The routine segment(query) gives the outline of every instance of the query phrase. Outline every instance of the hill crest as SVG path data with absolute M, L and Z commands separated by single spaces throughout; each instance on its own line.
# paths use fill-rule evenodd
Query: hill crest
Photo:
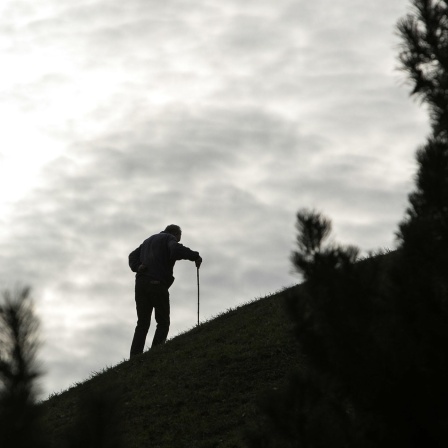
M 42 403 L 45 427 L 49 428 L 52 444 L 60 446 L 66 434 L 79 423 L 88 397 L 99 396 L 112 407 L 116 403 L 116 411 L 124 446 L 128 448 L 145 446 L 156 447 L 236 447 L 243 446 L 242 436 L 258 413 L 257 402 L 261 396 L 284 382 L 287 375 L 298 363 L 296 343 L 285 307 L 284 298 L 301 287 L 296 285 L 229 310 L 173 338 L 163 345 L 101 372 Z

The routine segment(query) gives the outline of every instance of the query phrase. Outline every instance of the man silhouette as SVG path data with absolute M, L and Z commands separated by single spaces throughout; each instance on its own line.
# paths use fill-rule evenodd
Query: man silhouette
M 169 331 L 170 321 L 170 306 L 168 289 L 174 283 L 173 270 L 176 260 L 187 260 L 194 261 L 198 269 L 203 260 L 198 253 L 180 244 L 182 232 L 179 226 L 171 224 L 165 230 L 146 239 L 139 247 L 129 254 L 129 265 L 132 271 L 136 272 L 135 297 L 137 316 L 137 322 L 130 352 L 130 357 L 142 354 L 150 324 L 153 308 L 157 325 L 152 346 L 165 343 Z

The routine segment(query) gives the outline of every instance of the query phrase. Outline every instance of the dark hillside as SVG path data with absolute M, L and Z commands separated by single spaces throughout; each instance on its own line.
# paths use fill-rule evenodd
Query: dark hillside
M 185 447 L 242 447 L 241 434 L 257 413 L 257 399 L 266 391 L 282 384 L 288 372 L 298 364 L 296 345 L 289 320 L 284 309 L 284 297 L 298 286 L 266 297 L 225 313 L 220 316 L 170 340 L 163 346 L 147 352 L 131 361 L 126 361 L 59 395 L 54 396 L 44 403 L 45 426 L 54 446 L 63 447 L 67 431 L 80 417 L 78 411 L 83 397 L 93 396 L 96 391 L 106 390 L 106 397 L 120 390 L 121 403 L 117 408 L 117 415 L 124 448 L 154 447 L 166 448 Z

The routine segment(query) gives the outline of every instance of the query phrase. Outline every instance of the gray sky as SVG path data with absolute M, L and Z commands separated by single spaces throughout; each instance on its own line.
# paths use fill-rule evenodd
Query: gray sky
M 316 208 L 332 219 L 336 241 L 359 246 L 364 251 L 394 246 L 394 233 L 405 209 L 415 170 L 414 154 L 430 129 L 425 110 L 409 98 L 405 75 L 397 70 L 398 41 L 394 24 L 410 9 L 408 0 L 364 2 L 349 0 L 206 1 L 100 0 L 4 0 L 0 7 L 0 58 L 2 66 L 0 88 L 0 283 L 3 289 L 19 283 L 31 285 L 42 327 L 43 395 L 60 391 L 98 371 L 127 358 L 136 320 L 133 293 L 134 277 L 127 265 L 127 255 L 145 239 L 173 222 L 183 227 L 183 243 L 203 255 L 201 274 L 201 319 L 206 320 L 229 308 L 287 287 L 301 280 L 292 271 L 289 255 L 294 248 L 296 211 L 303 207 Z M 172 320 L 171 337 L 196 325 L 196 270 L 192 262 L 178 262 L 175 271 L 176 281 L 171 290 Z M 151 342 L 155 326 L 151 327 L 147 343 Z

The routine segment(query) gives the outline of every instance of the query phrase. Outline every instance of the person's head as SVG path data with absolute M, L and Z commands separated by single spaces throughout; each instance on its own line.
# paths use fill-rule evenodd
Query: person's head
M 177 225 L 173 224 L 169 224 L 165 229 L 165 232 L 169 233 L 176 237 L 177 241 L 179 242 L 181 238 L 182 232 L 181 228 Z

